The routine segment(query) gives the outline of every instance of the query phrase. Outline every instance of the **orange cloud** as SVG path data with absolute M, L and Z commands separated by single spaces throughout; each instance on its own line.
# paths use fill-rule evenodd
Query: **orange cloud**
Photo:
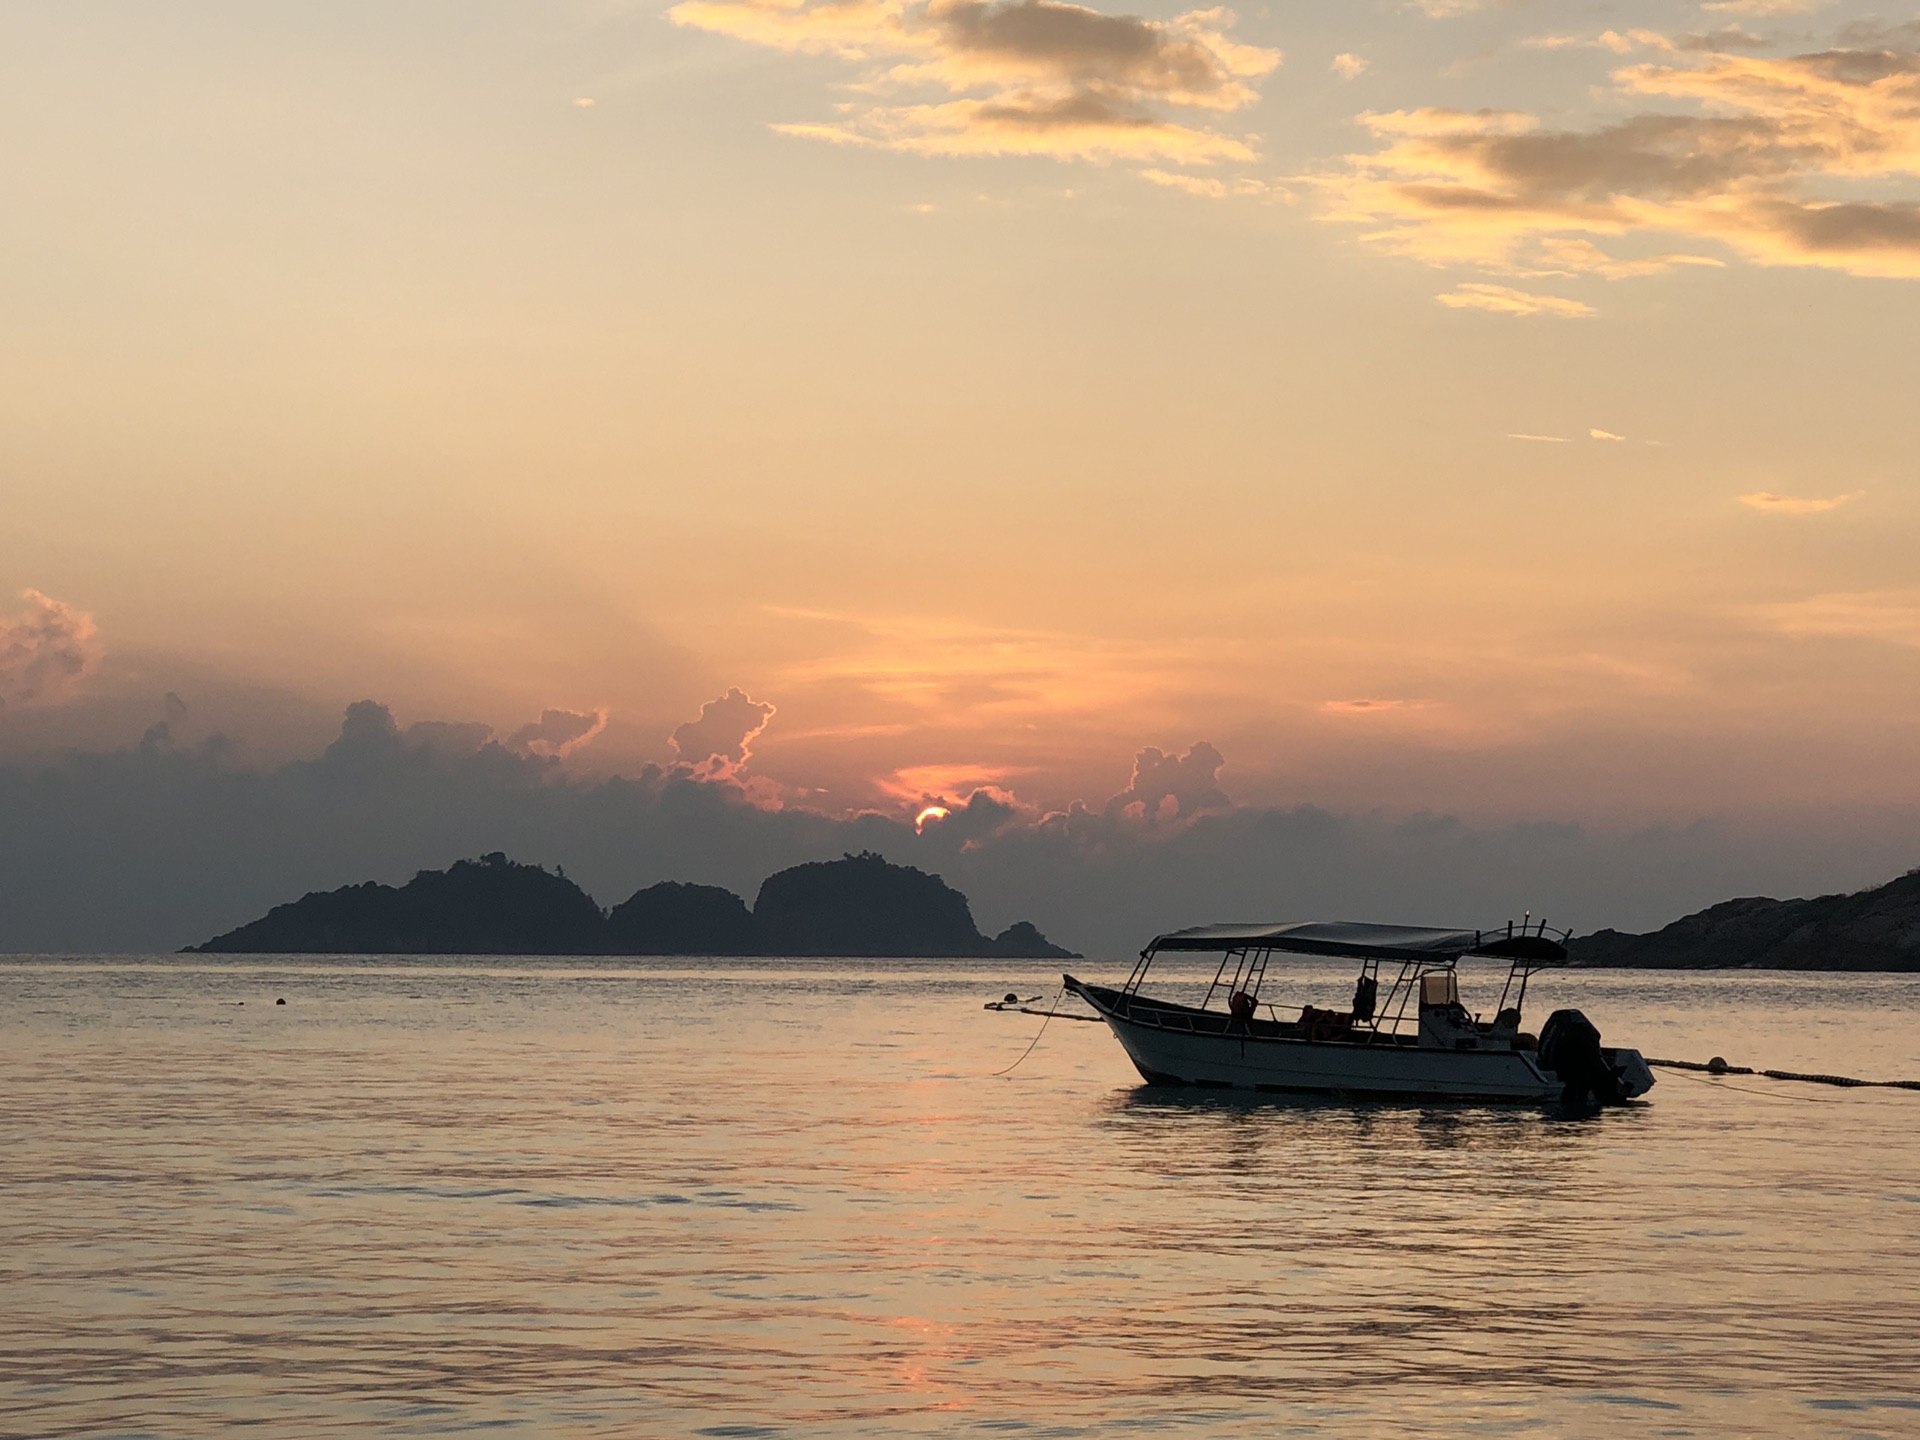
M 1435 296 L 1437 302 L 1448 307 L 1477 309 L 1523 317 L 1544 315 L 1565 318 L 1584 318 L 1595 314 L 1593 307 L 1572 299 L 1523 291 L 1505 286 L 1482 283 L 1462 283 L 1454 291 Z
M 1242 176 L 1225 179 L 1209 176 L 1196 176 L 1150 168 L 1138 172 L 1140 177 L 1165 188 L 1177 189 L 1196 196 L 1219 199 L 1239 197 L 1292 200 L 1291 193 L 1284 188 L 1250 176 Z
M 1170 108 L 1226 113 L 1246 108 L 1258 98 L 1255 83 L 1281 63 L 1278 51 L 1236 43 L 1227 33 L 1235 18 L 1225 9 L 1196 10 L 1164 21 L 1113 15 L 1055 0 L 682 0 L 667 13 L 674 22 L 781 49 L 832 54 L 863 66 L 859 89 L 872 99 L 847 105 L 844 120 L 777 124 L 780 133 L 940 156 L 1029 155 L 1102 163 L 1116 159 L 1201 164 L 1253 160 L 1255 139 L 1179 122 L 1163 113 Z
M 1774 513 L 1797 515 L 1824 513 L 1838 508 L 1864 495 L 1864 490 L 1823 498 L 1786 496 L 1763 491 L 1739 496 L 1740 503 L 1757 510 Z
M 1763 17 L 1796 16 L 1814 13 L 1832 3 L 1832 0 L 1706 0 L 1701 9 L 1712 13 L 1744 15 Z
M 12 620 L 0 620 L 0 706 L 55 703 L 67 697 L 82 678 L 97 668 L 103 652 L 93 616 L 31 588 L 21 592 L 27 608 Z
M 1841 592 L 1813 596 L 1801 601 L 1763 607 L 1758 612 L 1763 624 L 1777 633 L 1794 637 L 1826 637 L 1870 639 L 1908 647 L 1920 647 L 1920 591 L 1910 589 L 1866 592 Z
M 1354 698 L 1324 701 L 1320 708 L 1325 712 L 1339 714 L 1368 714 L 1424 708 L 1427 702 L 1417 700 L 1397 699 Z
M 1755 263 L 1821 266 L 1860 275 L 1920 277 L 1920 201 L 1911 182 L 1920 174 L 1920 52 L 1855 48 L 1771 59 L 1721 48 L 1688 63 L 1640 63 L 1613 73 L 1617 95 L 1684 100 L 1699 113 L 1643 113 L 1587 131 L 1545 130 L 1533 116 L 1518 112 L 1415 109 L 1359 116 L 1382 148 L 1347 158 L 1345 171 L 1319 179 L 1329 218 L 1365 226 L 1367 244 L 1440 265 L 1471 264 L 1515 274 L 1587 274 L 1616 279 L 1716 260 L 1680 254 L 1622 258 L 1603 251 L 1589 236 L 1624 238 L 1661 233 L 1718 241 Z M 1682 41 L 1744 47 L 1750 37 L 1731 32 Z M 1682 42 L 1635 32 L 1621 43 L 1652 43 L 1679 54 Z
M 1195 645 L 1154 644 L 1075 633 L 990 626 L 932 616 L 896 615 L 863 616 L 775 610 L 787 617 L 832 620 L 848 628 L 846 642 L 833 653 L 782 668 L 781 683 L 794 687 L 853 686 L 870 698 L 912 711 L 921 725 L 940 725 L 962 709 L 973 719 L 1009 724 L 1044 716 L 1102 713 L 1140 703 L 1163 685 L 1168 668 L 1200 664 Z
M 958 799 L 977 790 L 986 790 L 1010 800 L 1011 796 L 1001 784 L 1021 774 L 1031 773 L 1031 767 L 972 764 L 929 764 L 902 768 L 874 782 L 882 792 L 911 803 L 940 799 Z

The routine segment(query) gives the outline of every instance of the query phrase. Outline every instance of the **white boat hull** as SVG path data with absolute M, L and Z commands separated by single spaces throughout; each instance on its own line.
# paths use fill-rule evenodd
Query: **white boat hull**
M 1158 1005 L 1129 1006 L 1119 993 L 1073 981 L 1071 987 L 1099 1012 L 1144 1079 L 1150 1082 L 1328 1096 L 1522 1102 L 1558 1100 L 1567 1088 L 1561 1077 L 1540 1067 L 1533 1052 L 1513 1050 L 1446 1050 L 1382 1042 L 1327 1041 L 1182 1028 L 1188 1017 Z M 1622 1092 L 1630 1098 L 1650 1089 L 1653 1077 L 1637 1051 L 1608 1049 L 1601 1052 L 1622 1082 Z

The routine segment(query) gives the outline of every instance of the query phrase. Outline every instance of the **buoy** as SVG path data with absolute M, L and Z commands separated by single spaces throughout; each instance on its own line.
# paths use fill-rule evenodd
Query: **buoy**
M 1020 997 L 1015 993 L 1009 992 L 1004 995 L 1002 1003 L 1007 1004 L 1018 1004 Z
M 276 998 L 276 1005 L 283 1006 L 287 1003 L 284 997 Z
M 1892 1088 L 1920 1091 L 1920 1080 L 1868 1080 L 1851 1077 L 1822 1074 L 1810 1074 L 1732 1065 L 1721 1056 L 1713 1056 L 1707 1063 L 1645 1057 L 1645 1064 L 1688 1071 L 1704 1072 L 1717 1076 L 1733 1076 L 1758 1075 L 1772 1079 L 1822 1084 L 1841 1087 Z

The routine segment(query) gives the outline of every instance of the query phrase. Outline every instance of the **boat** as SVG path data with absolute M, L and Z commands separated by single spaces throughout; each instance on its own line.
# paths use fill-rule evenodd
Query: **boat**
M 1143 950 L 1124 986 L 1111 988 L 1063 976 L 1063 984 L 1103 1018 L 1147 1083 L 1354 1098 L 1620 1104 L 1646 1094 L 1655 1078 L 1639 1051 L 1601 1045 L 1599 1030 L 1578 1009 L 1554 1011 L 1537 1036 L 1520 1028 L 1528 980 L 1542 969 L 1566 964 L 1568 932 L 1552 932 L 1529 918 L 1494 932 L 1345 922 L 1209 925 L 1159 935 Z M 1353 996 L 1345 1010 L 1306 1005 L 1287 1015 L 1261 996 L 1276 957 L 1349 958 L 1359 965 Z M 1143 990 L 1159 955 L 1217 951 L 1222 959 L 1199 1006 L 1151 997 Z M 1460 999 L 1457 964 L 1469 956 L 1508 961 L 1507 979 L 1490 1021 L 1468 1011 Z

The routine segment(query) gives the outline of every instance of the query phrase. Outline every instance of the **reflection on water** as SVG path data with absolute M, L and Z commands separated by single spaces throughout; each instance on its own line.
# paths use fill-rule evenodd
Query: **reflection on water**
M 437 1434 L 487 1427 L 543 1436 L 1033 1434 L 1919 1435 L 1920 1095 L 1735 1086 L 1665 1073 L 1647 1105 L 1579 1116 L 1552 1108 L 1338 1104 L 1143 1089 L 1102 1027 L 1061 1025 L 1005 1080 L 1038 1021 L 981 1012 L 980 1000 L 1047 979 L 1016 968 L 645 965 L 192 960 L 0 964 L 0 1432 L 10 1435 Z M 1663 1054 L 1920 1076 L 1911 979 L 1744 976 L 1560 976 L 1535 1005 L 1580 1004 L 1615 1041 Z

